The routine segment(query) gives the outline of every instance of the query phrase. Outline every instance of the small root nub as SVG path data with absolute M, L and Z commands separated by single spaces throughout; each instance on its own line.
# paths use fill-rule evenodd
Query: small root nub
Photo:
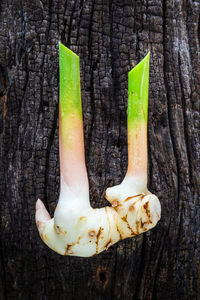
M 91 237 L 94 237 L 96 234 L 97 233 L 93 230 L 92 230 L 87 234 Z
M 114 200 L 112 204 L 112 207 L 117 207 L 119 204 L 120 203 L 116 200 Z

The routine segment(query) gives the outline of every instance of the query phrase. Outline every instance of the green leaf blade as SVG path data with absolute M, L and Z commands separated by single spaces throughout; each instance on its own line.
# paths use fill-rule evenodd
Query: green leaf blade
M 136 123 L 140 122 L 144 122 L 147 123 L 148 111 L 148 99 L 149 77 L 149 69 L 150 53 L 148 53 L 144 59 L 129 72 L 128 77 L 128 109 L 127 111 L 128 123 L 136 122 Z
M 71 112 L 82 114 L 81 96 L 80 77 L 80 71 L 79 58 L 76 54 L 66 47 L 63 44 L 59 43 L 59 68 L 60 80 L 59 78 L 60 84 L 60 101 L 62 114 L 73 113 Z

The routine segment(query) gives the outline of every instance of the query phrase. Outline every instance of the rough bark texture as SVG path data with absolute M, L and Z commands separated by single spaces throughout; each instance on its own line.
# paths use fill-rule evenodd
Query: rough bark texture
M 167 299 L 179 299 L 183 300 L 200 299 L 200 201 L 198 197 L 200 144 L 198 139 L 199 129 L 200 66 L 199 55 L 199 2 L 190 0 L 143 0 L 139 1 L 129 0 L 79 0 L 75 1 L 47 0 L 1 0 L 0 5 L 0 212 L 1 219 L 0 232 L 1 239 L 0 250 L 0 299 Z M 162 218 L 158 226 L 150 232 L 121 242 L 99 256 L 89 259 L 59 256 L 44 245 L 39 237 L 34 220 L 36 198 L 40 197 L 44 201 L 52 216 L 59 193 L 58 103 L 59 82 L 58 75 L 58 44 L 59 40 L 80 56 L 86 155 L 92 205 L 98 207 L 107 205 L 104 195 L 106 187 L 119 183 L 123 177 L 127 168 L 126 119 L 128 71 L 151 50 L 148 135 L 149 133 L 149 187 L 160 199 L 162 207 Z

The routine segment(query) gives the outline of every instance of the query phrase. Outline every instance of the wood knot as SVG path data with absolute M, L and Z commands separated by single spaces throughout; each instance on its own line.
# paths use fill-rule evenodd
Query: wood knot
M 104 288 L 106 287 L 109 281 L 109 272 L 108 267 L 104 266 L 98 266 L 97 271 L 97 281 L 99 284 L 100 285 Z

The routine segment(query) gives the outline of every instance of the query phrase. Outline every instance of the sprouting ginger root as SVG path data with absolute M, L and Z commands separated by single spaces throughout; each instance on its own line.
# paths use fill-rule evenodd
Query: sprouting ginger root
M 61 178 L 61 184 L 59 200 L 54 214 L 54 218 L 51 219 L 49 214 L 41 200 L 38 200 L 36 204 L 36 222 L 41 239 L 46 244 L 57 253 L 64 255 L 87 257 L 96 255 L 105 250 L 115 243 L 123 239 L 135 236 L 153 228 L 159 220 L 161 215 L 161 209 L 159 199 L 147 190 L 147 123 L 148 101 L 149 53 L 129 74 L 128 125 L 128 167 L 126 175 L 121 184 L 107 189 L 105 196 L 112 206 L 97 209 L 93 209 L 90 205 L 89 196 L 89 188 L 84 153 L 84 144 L 80 87 L 79 57 L 61 44 L 60 45 L 60 104 L 59 127 L 60 160 Z

